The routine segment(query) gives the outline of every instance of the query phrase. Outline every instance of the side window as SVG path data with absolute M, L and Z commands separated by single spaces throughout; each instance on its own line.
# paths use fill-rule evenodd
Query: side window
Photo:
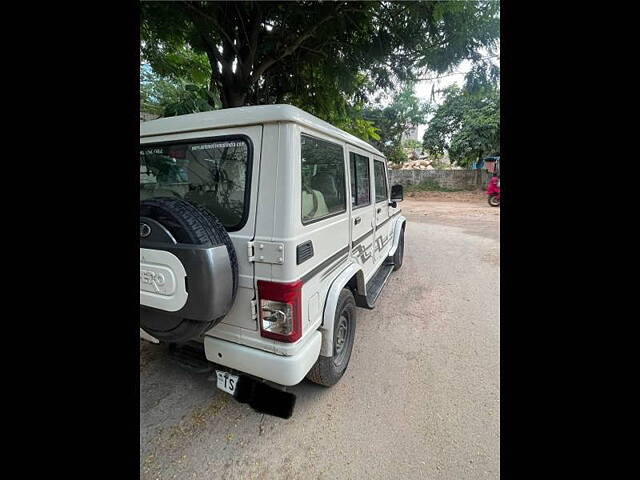
M 385 166 L 384 162 L 376 160 L 374 162 L 375 186 L 375 191 L 376 203 L 380 202 L 388 198 L 386 177 Z
M 350 152 L 350 169 L 351 185 L 352 205 L 355 209 L 363 206 L 370 205 L 371 201 L 370 194 L 370 175 L 369 158 L 352 152 Z
M 328 216 L 346 211 L 346 187 L 343 148 L 339 145 L 305 135 L 301 135 L 302 205 L 302 222 L 305 224 Z

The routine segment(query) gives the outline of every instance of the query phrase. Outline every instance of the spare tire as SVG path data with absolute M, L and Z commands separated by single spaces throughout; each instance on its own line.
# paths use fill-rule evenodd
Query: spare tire
M 238 265 L 236 253 L 226 229 L 210 211 L 204 207 L 176 197 L 157 197 L 140 202 L 141 232 L 141 248 L 172 252 L 183 265 L 186 276 L 184 283 L 188 298 L 188 305 L 174 312 L 140 304 L 140 327 L 148 333 L 160 340 L 173 343 L 183 343 L 198 337 L 222 320 L 235 299 L 238 286 Z M 215 318 L 191 315 L 198 318 L 190 318 L 183 313 L 197 311 L 198 302 L 210 301 L 209 291 L 199 291 L 193 284 L 188 288 L 191 273 L 195 281 L 203 275 L 211 277 L 209 280 L 226 288 L 225 306 L 216 309 Z M 194 265 L 194 252 L 201 253 L 213 247 L 225 247 L 227 255 L 223 260 L 229 264 L 220 270 L 213 271 L 212 265 L 203 263 Z M 153 236 L 149 237 L 150 223 L 158 227 Z M 142 263 L 141 265 L 141 295 L 142 293 Z M 188 249 L 191 244 L 194 248 Z

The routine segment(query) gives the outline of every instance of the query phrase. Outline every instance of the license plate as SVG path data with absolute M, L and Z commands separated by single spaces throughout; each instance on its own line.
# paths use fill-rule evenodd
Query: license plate
M 229 372 L 216 370 L 217 378 L 217 387 L 222 390 L 232 395 L 234 394 L 237 384 L 239 376 L 230 374 Z

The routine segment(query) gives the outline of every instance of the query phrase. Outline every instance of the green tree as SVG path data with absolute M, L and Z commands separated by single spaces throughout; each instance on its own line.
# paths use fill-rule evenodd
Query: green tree
M 481 47 L 493 47 L 499 35 L 499 3 L 494 1 L 458 2 L 429 1 L 417 2 L 318 2 L 302 1 L 285 3 L 248 1 L 238 2 L 141 2 L 141 47 L 144 58 L 156 72 L 166 75 L 187 71 L 209 74 L 208 89 L 224 108 L 253 104 L 292 103 L 326 119 L 336 118 L 354 129 L 372 133 L 366 125 L 353 120 L 371 92 L 378 89 L 391 89 L 399 82 L 410 80 L 428 71 L 442 73 L 466 58 L 472 58 Z M 207 59 L 208 69 L 195 62 L 180 62 L 179 58 L 187 48 Z
M 468 77 L 464 89 L 454 85 L 444 90 L 444 101 L 435 111 L 433 118 L 429 122 L 423 138 L 424 149 L 431 154 L 441 155 L 447 152 L 451 161 L 461 166 L 466 167 L 486 156 L 499 151 L 500 147 L 500 93 L 498 88 L 484 80 L 479 81 L 475 73 Z
M 159 54 L 154 60 L 155 69 L 146 61 L 142 62 L 140 68 L 140 96 L 141 110 L 157 114 L 161 116 L 171 116 L 210 110 L 221 107 L 216 95 L 208 88 L 209 71 L 210 67 L 205 55 L 195 52 L 186 45 L 178 46 L 172 51 Z
M 140 98 L 140 107 L 142 111 L 156 114 L 165 117 L 212 110 L 211 102 L 216 100 L 206 86 L 196 85 L 187 80 L 173 77 L 163 77 L 154 72 L 144 65 L 141 69 Z
M 428 104 L 420 101 L 415 95 L 413 83 L 407 82 L 401 90 L 394 95 L 390 104 L 385 107 L 370 107 L 362 111 L 362 117 L 373 124 L 376 128 L 380 138 L 370 142 L 384 153 L 389 160 L 394 163 L 402 163 L 408 159 L 404 149 L 407 145 L 403 144 L 402 137 L 410 128 L 424 123 L 429 110 Z

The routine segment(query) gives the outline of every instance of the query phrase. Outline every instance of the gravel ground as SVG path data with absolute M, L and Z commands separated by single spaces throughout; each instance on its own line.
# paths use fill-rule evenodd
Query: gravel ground
M 165 347 L 141 342 L 140 471 L 142 479 L 311 479 L 386 479 L 390 478 L 429 479 L 496 479 L 500 477 L 499 302 L 499 208 L 489 207 L 484 196 L 456 198 L 454 194 L 444 198 L 408 199 L 401 205 L 407 220 L 404 266 L 390 278 L 373 311 L 358 309 L 357 332 L 350 365 L 343 379 L 330 390 L 305 381 L 291 389 L 298 397 L 293 418 L 285 420 L 258 414 L 215 388 L 215 382 L 206 375 L 190 374 L 168 360 Z

